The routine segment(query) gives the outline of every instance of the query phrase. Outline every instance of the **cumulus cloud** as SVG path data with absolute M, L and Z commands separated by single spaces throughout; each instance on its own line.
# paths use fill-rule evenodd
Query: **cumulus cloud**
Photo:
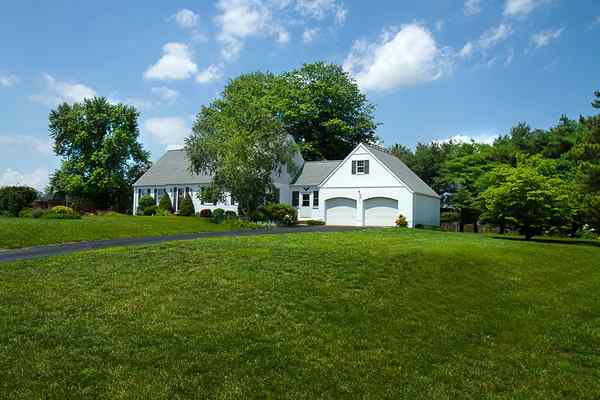
M 191 52 L 188 46 L 182 43 L 173 42 L 163 45 L 163 55 L 156 63 L 152 65 L 145 71 L 144 76 L 146 79 L 167 80 L 182 80 L 187 79 L 197 72 L 197 65 L 193 62 Z
M 0 171 L 0 187 L 5 186 L 30 186 L 40 191 L 43 191 L 49 181 L 49 170 L 46 168 L 38 168 L 30 172 L 24 172 L 18 171 L 8 168 Z
M 144 121 L 144 131 L 157 142 L 164 145 L 181 145 L 189 134 L 191 129 L 184 118 L 178 117 L 165 117 L 163 118 L 150 118 Z
M 465 0 L 463 8 L 463 11 L 465 15 L 470 16 L 476 15 L 480 13 L 481 11 L 481 0 Z
M 16 75 L 0 71 L 0 87 L 9 87 L 13 86 L 18 82 L 18 78 Z
M 495 140 L 499 137 L 499 134 L 493 133 L 478 133 L 474 134 L 464 134 L 454 135 L 444 139 L 438 139 L 433 142 L 440 143 L 447 143 L 451 142 L 456 143 L 469 143 L 474 142 L 484 144 L 493 144 Z
M 172 16 L 175 21 L 181 28 L 190 30 L 195 28 L 197 26 L 199 17 L 199 15 L 188 9 L 182 9 Z
M 308 29 L 305 29 L 302 36 L 304 44 L 305 43 L 309 43 L 313 41 L 317 36 L 320 30 L 319 28 L 312 28 Z
M 65 102 L 67 103 L 80 102 L 87 98 L 93 98 L 97 93 L 91 88 L 83 84 L 65 82 L 57 80 L 49 74 L 44 73 L 43 78 L 46 84 L 46 89 L 44 92 L 30 96 L 30 101 L 52 107 Z
M 26 135 L 0 135 L 0 146 L 4 147 L 13 146 L 20 146 L 24 148 L 31 149 L 41 154 L 46 155 L 53 155 L 52 142 L 46 138 L 42 138 Z
M 530 39 L 538 48 L 547 46 L 560 37 L 564 28 L 562 28 L 555 30 L 548 30 L 531 35 Z
M 544 3 L 547 3 L 551 0 L 506 0 L 506 1 L 503 13 L 505 16 L 514 17 L 524 17 L 530 14 L 536 8 Z
M 412 23 L 401 27 L 397 32 L 391 31 L 384 32 L 378 42 L 355 41 L 351 51 L 344 62 L 344 69 L 354 77 L 361 88 L 367 90 L 384 91 L 399 87 L 413 86 L 419 83 L 433 81 L 441 77 L 449 62 L 443 50 L 439 48 L 431 32 L 421 25 L 416 23 Z
M 222 78 L 222 73 L 221 66 L 217 65 L 211 65 L 199 73 L 196 78 L 196 82 L 203 84 L 211 83 L 218 80 Z

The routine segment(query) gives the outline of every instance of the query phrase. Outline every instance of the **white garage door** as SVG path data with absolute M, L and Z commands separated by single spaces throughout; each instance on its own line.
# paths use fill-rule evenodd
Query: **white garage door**
M 396 218 L 398 217 L 398 201 L 394 199 L 379 197 L 365 200 L 364 203 L 364 222 L 365 226 L 394 226 Z
M 326 200 L 326 223 L 329 225 L 351 225 L 355 224 L 357 206 L 357 202 L 355 200 L 347 198 L 334 198 Z

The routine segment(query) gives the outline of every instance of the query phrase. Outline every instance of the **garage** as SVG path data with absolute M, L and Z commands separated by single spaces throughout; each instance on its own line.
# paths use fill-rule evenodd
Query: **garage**
M 357 201 L 349 198 L 343 198 L 339 197 L 326 200 L 326 214 L 325 218 L 328 225 L 353 225 L 356 223 Z
M 392 198 L 380 197 L 366 199 L 363 204 L 364 208 L 364 226 L 394 226 L 399 213 L 398 210 L 398 201 Z

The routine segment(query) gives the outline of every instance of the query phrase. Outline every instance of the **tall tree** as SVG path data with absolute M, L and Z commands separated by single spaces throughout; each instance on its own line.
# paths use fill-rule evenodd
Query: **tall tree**
M 134 107 L 119 104 L 113 105 L 105 98 L 86 99 L 80 103 L 68 104 L 63 102 L 56 110 L 52 110 L 49 116 L 49 133 L 54 142 L 54 152 L 62 158 L 60 168 L 51 176 L 50 191 L 64 194 L 71 200 L 80 200 L 93 203 L 95 207 L 123 211 L 131 207 L 132 185 L 149 166 L 149 153 L 145 151 L 139 141 L 138 112 Z
M 221 195 L 228 190 L 239 203 L 241 210 L 251 213 L 263 202 L 272 188 L 272 171 L 285 169 L 292 174 L 296 172 L 294 158 L 297 148 L 289 138 L 281 121 L 270 109 L 271 95 L 275 81 L 271 74 L 255 73 L 241 76 L 229 82 L 223 92 L 222 97 L 214 101 L 208 106 L 202 108 L 193 126 L 192 134 L 186 141 L 186 151 L 195 172 L 205 171 L 213 174 L 213 181 L 207 192 L 213 197 Z
M 560 179 L 542 176 L 533 166 L 521 163 L 516 167 L 505 165 L 498 166 L 491 174 L 490 186 L 480 195 L 484 209 L 483 218 L 500 223 L 505 223 L 517 227 L 522 235 L 528 240 L 534 236 L 540 234 L 553 225 L 553 221 L 560 216 L 567 204 L 567 195 Z
M 375 142 L 377 138 L 375 132 L 376 126 L 373 115 L 374 108 L 349 75 L 338 65 L 321 63 L 305 64 L 302 68 L 285 73 L 278 77 L 271 93 L 270 106 L 281 121 L 286 132 L 292 136 L 301 147 L 304 158 L 308 160 L 331 159 L 343 159 L 360 142 Z

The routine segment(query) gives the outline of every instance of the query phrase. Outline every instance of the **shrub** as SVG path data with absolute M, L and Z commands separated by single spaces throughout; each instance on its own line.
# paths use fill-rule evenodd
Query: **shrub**
M 170 197 L 168 193 L 164 193 L 160 200 L 158 208 L 161 210 L 166 210 L 170 212 L 168 213 L 172 213 L 173 211 L 172 203 Z
M 230 219 L 225 221 L 225 223 L 229 228 L 234 229 L 255 229 L 264 228 L 261 225 L 253 222 L 239 219 Z
M 193 202 L 189 194 L 186 194 L 180 205 L 179 210 L 179 216 L 193 216 L 195 213 Z
M 155 215 L 158 216 L 171 216 L 172 214 L 169 210 L 161 209 L 160 206 L 156 209 Z
M 227 210 L 226 212 L 225 210 L 225 218 L 228 219 L 237 219 L 238 216 L 237 216 L 236 212 L 231 210 Z
M 155 204 L 155 200 L 149 195 L 144 195 L 139 199 L 138 204 L 139 206 L 142 210 L 148 207 L 156 205 Z
M 212 217 L 212 213 L 211 209 L 202 209 L 199 214 L 200 217 L 205 218 L 210 218 Z
M 101 211 L 97 213 L 98 216 L 105 217 L 124 217 L 128 215 L 120 213 L 113 211 Z
M 22 209 L 30 206 L 33 201 L 37 198 L 37 194 L 36 190 L 30 187 L 20 186 L 10 186 L 6 187 L 0 188 L 0 211 L 4 214 L 13 216 L 17 216 Z
M 297 212 L 296 208 L 286 204 L 270 204 L 257 210 L 258 214 L 263 214 L 264 218 L 256 219 L 258 221 L 270 221 L 289 226 L 297 224 Z
M 146 216 L 151 216 L 156 215 L 157 210 L 157 206 L 153 205 L 149 206 L 148 206 L 143 209 L 143 215 Z
M 35 219 L 43 217 L 43 216 L 46 212 L 46 211 L 40 208 L 36 208 L 32 210 L 31 214 L 31 218 L 35 218 Z
M 66 206 L 55 206 L 47 212 L 40 216 L 45 219 L 79 219 L 82 217 L 71 208 Z
M 26 208 L 24 208 L 19 211 L 18 216 L 22 218 L 31 218 L 31 214 L 33 210 L 32 208 L 28 207 Z
M 221 224 L 225 219 L 225 212 L 223 209 L 219 208 L 218 208 L 213 211 L 213 216 L 212 218 L 214 223 Z
M 401 214 L 396 218 L 395 225 L 398 227 L 408 227 L 408 222 L 405 216 Z
M 316 226 L 325 225 L 325 222 L 320 220 L 307 220 L 306 223 L 307 225 L 312 226 Z

